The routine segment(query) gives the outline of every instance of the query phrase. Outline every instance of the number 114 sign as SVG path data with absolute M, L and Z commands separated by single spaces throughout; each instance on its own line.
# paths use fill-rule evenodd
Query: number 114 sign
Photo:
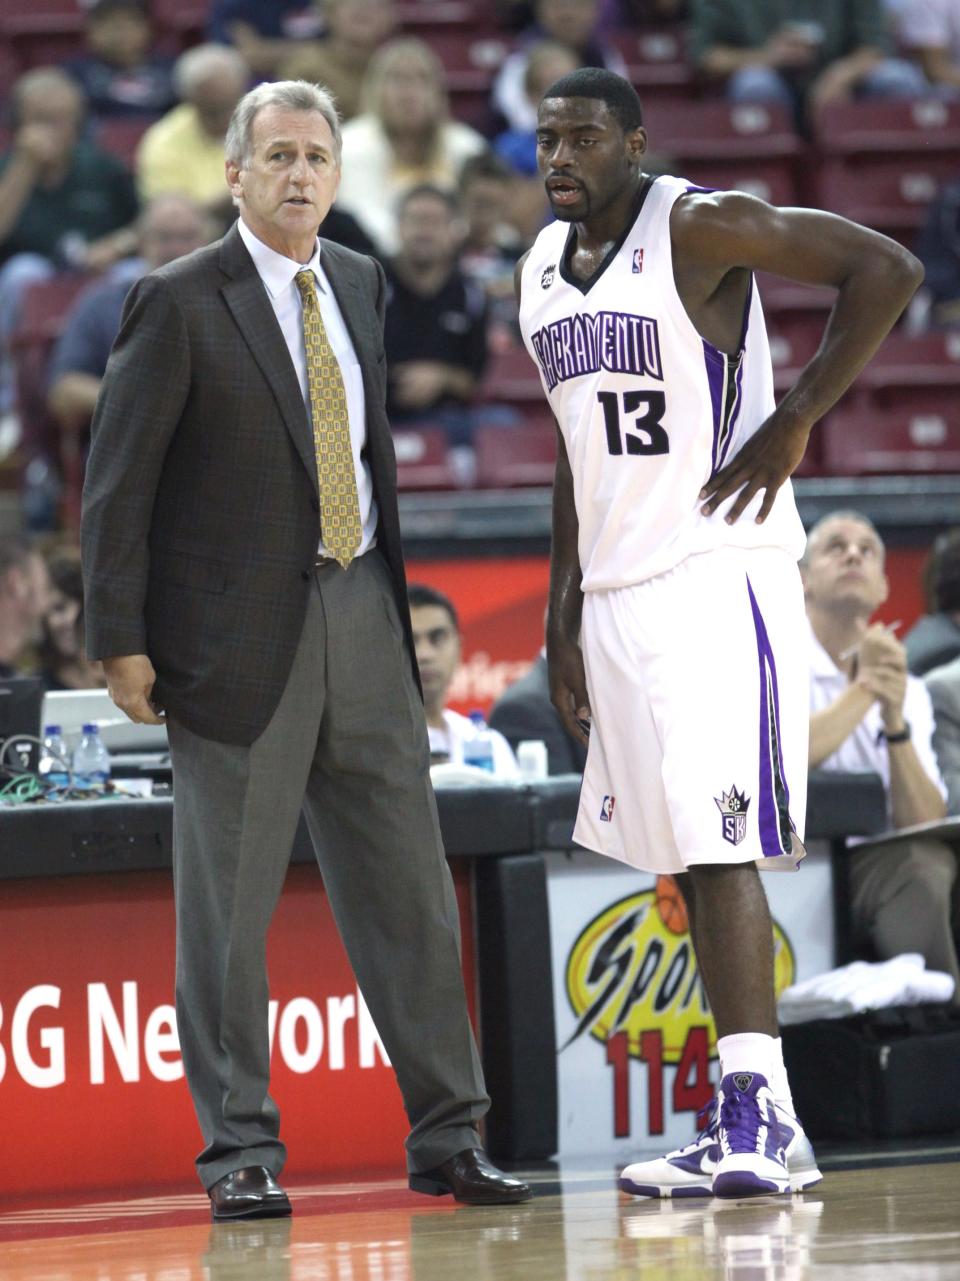
M 696 964 L 683 901 L 672 878 L 638 873 L 600 856 L 580 852 L 548 857 L 548 893 L 550 906 L 555 1011 L 558 1039 L 559 1155 L 664 1150 L 687 1143 L 694 1135 L 696 1114 L 714 1094 L 717 1077 L 716 1033 L 708 1001 Z M 776 984 L 778 995 L 794 978 L 793 950 L 781 928 L 775 925 Z

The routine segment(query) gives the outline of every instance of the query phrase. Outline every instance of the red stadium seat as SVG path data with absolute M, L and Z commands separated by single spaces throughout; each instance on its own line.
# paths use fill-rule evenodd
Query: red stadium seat
M 719 101 L 662 103 L 654 100 L 644 112 L 653 152 L 676 173 L 706 187 L 743 190 L 779 204 L 795 204 L 797 197 L 796 167 L 803 148 L 788 112 L 775 104 L 731 104 Z
M 862 406 L 835 411 L 823 424 L 823 459 L 826 470 L 832 474 L 850 476 L 874 473 L 960 473 L 960 408 L 954 399 L 944 402 L 942 412 L 929 412 L 904 406 L 886 409 Z
M 450 459 L 446 432 L 441 428 L 429 426 L 394 431 L 393 436 L 397 460 L 398 488 L 402 490 L 430 490 L 456 488 L 456 481 Z
M 917 150 L 909 156 L 901 154 L 888 157 L 856 156 L 843 160 L 829 160 L 821 166 L 817 175 L 817 206 L 907 241 L 923 223 L 929 205 L 936 196 L 941 184 L 956 178 L 957 156 L 948 154 L 929 154 L 924 150 Z
M 644 104 L 667 97 L 674 99 L 689 98 L 694 90 L 694 76 L 686 56 L 685 43 L 681 32 L 676 27 L 644 30 L 622 30 L 609 33 L 609 40 L 618 50 L 626 65 L 628 77 L 636 87 Z
M 876 356 L 859 376 L 858 387 L 868 390 L 876 396 L 905 389 L 931 388 L 953 393 L 960 387 L 960 333 L 949 331 L 912 336 L 896 333 L 891 335 L 885 340 Z
M 480 389 L 480 399 L 487 401 L 506 402 L 523 405 L 532 402 L 541 403 L 543 395 L 542 386 L 537 369 L 524 347 L 515 344 L 504 351 L 491 354 Z
M 509 39 L 479 35 L 473 30 L 451 29 L 431 34 L 427 42 L 444 64 L 447 86 L 451 94 L 483 92 L 487 94 L 509 48 Z
M 919 150 L 928 155 L 938 151 L 956 155 L 960 147 L 960 103 L 949 103 L 936 99 L 872 99 L 830 104 L 818 115 L 815 125 L 815 142 L 823 154 L 853 156 L 871 152 L 886 155 L 897 153 L 914 156 Z
M 478 488 L 506 488 L 549 485 L 553 482 L 556 459 L 556 434 L 552 419 L 542 417 L 529 419 L 517 427 L 481 426 L 474 431 L 474 446 L 476 457 L 476 484 Z
M 455 29 L 477 28 L 482 25 L 484 14 L 478 14 L 470 0 L 401 0 L 395 7 L 399 26 L 407 33 L 432 41 L 433 34 Z
M 789 111 L 775 104 L 731 104 L 724 101 L 673 103 L 667 108 L 654 101 L 645 113 L 645 122 L 649 129 L 652 147 L 658 152 L 669 154 L 683 161 L 725 161 L 764 160 L 797 157 L 801 151 L 801 142 L 794 129 Z

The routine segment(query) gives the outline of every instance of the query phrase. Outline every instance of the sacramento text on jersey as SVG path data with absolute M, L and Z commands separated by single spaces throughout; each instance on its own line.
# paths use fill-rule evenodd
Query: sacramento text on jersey
M 600 311 L 592 314 L 578 313 L 549 324 L 535 333 L 531 340 L 549 390 L 565 380 L 602 370 L 619 373 L 648 374 L 662 381 L 659 337 L 656 319 L 612 311 Z

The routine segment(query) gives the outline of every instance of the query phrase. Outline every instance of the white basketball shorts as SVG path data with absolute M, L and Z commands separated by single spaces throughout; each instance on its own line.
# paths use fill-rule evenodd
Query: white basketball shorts
M 755 861 L 761 868 L 794 869 L 802 855 L 808 761 L 809 693 L 809 633 L 797 564 L 782 550 L 725 548 L 689 557 L 672 570 L 631 587 L 585 593 L 581 636 L 592 719 L 589 747 L 574 838 L 588 848 L 654 873 L 676 873 L 698 863 L 722 864 Z

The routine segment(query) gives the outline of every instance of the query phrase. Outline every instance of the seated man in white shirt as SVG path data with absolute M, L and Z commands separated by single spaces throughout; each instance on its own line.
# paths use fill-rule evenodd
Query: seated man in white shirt
M 809 763 L 811 768 L 876 772 L 886 787 L 890 828 L 899 829 L 944 818 L 946 793 L 931 743 L 934 725 L 930 695 L 921 680 L 908 674 L 905 649 L 888 627 L 869 620 L 888 595 L 883 543 L 871 522 L 859 513 L 842 511 L 823 517 L 810 532 L 801 567 L 811 634 L 811 722 Z M 952 922 L 957 909 L 958 861 L 953 848 L 937 840 L 917 839 L 875 850 L 857 850 L 851 842 L 849 874 L 854 935 L 857 943 L 869 943 L 881 961 L 904 952 L 922 953 L 928 968 L 951 973 L 960 988 L 960 971 Z
M 422 685 L 432 760 L 461 765 L 464 761 L 464 743 L 474 732 L 470 719 L 445 707 L 446 698 L 460 660 L 461 642 L 458 616 L 453 603 L 440 592 L 422 584 L 409 584 L 408 591 L 414 644 Z M 495 730 L 488 730 L 492 741 L 494 774 L 500 778 L 520 779 L 519 765 L 507 740 Z

